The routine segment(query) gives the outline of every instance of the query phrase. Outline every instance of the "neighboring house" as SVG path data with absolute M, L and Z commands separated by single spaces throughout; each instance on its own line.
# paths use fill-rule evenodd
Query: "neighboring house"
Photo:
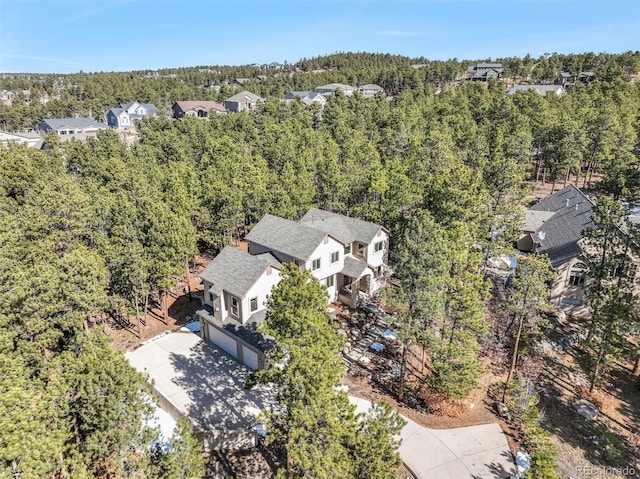
M 481 81 L 485 82 L 492 78 L 498 79 L 502 77 L 503 71 L 503 66 L 499 63 L 481 63 L 474 66 L 468 67 L 467 74 L 467 79 L 471 81 Z
M 194 117 L 202 119 L 208 119 L 213 114 L 221 114 L 226 113 L 226 109 L 223 104 L 212 101 L 176 101 L 172 107 L 172 115 L 174 119 L 181 119 L 185 117 Z
M 547 255 L 553 268 L 558 276 L 551 289 L 551 302 L 556 306 L 575 316 L 588 316 L 584 287 L 585 287 L 587 266 L 582 256 L 583 250 L 581 246 L 584 231 L 593 228 L 592 213 L 594 203 L 576 187 L 571 184 L 550 196 L 543 199 L 526 210 L 522 236 L 517 243 L 518 250 Z
M 126 104 L 122 104 L 118 107 L 109 109 L 106 113 L 107 124 L 113 128 L 119 128 L 130 129 L 134 128 L 134 122 L 140 119 L 153 116 L 157 113 L 155 105 L 142 103 L 135 101 Z
M 0 131 L 0 144 L 7 146 L 11 143 L 16 143 L 25 144 L 29 147 L 40 149 L 42 145 L 43 141 L 41 135 L 37 133 L 12 133 Z
M 343 91 L 346 96 L 352 96 L 356 89 L 355 87 L 339 83 L 332 83 L 324 85 L 315 88 L 315 92 L 325 95 L 329 95 L 335 93 L 338 89 Z
M 248 78 L 236 78 L 231 82 L 231 86 L 234 88 L 246 86 L 244 85 L 252 82 L 252 80 Z
M 303 103 L 307 106 L 309 106 L 315 103 L 319 104 L 320 106 L 324 106 L 327 100 L 325 96 L 319 93 L 312 91 L 289 91 L 285 96 L 285 100 L 290 101 L 294 100 L 296 98 L 300 98 Z
M 252 369 L 265 368 L 265 352 L 272 347 L 272 339 L 259 332 L 259 326 L 265 319 L 268 293 L 280 280 L 280 270 L 283 263 L 294 263 L 302 270 L 308 270 L 327 288 L 328 302 L 337 300 L 352 306 L 357 305 L 361 293 L 373 294 L 382 286 L 385 271 L 388 231 L 380 225 L 313 208 L 298 222 L 266 214 L 247 235 L 248 254 L 227 246 L 201 274 L 204 286 L 204 305 L 198 312 L 204 337 Z
M 590 71 L 586 71 L 578 74 L 577 80 L 581 82 L 586 85 L 596 79 L 596 76 L 594 72 Z
M 68 140 L 74 138 L 83 140 L 90 136 L 96 136 L 97 132 L 104 129 L 108 129 L 108 125 L 104 123 L 96 121 L 90 118 L 64 118 L 60 119 L 45 119 L 40 122 L 37 129 L 44 135 L 50 131 L 54 131 L 59 135 L 62 140 Z
M 565 72 L 559 72 L 558 77 L 555 82 L 555 83 L 560 85 L 564 87 L 565 89 L 569 88 L 575 84 L 575 77 L 571 73 Z
M 381 92 L 384 93 L 384 89 L 381 87 L 377 85 L 373 84 L 367 84 L 358 87 L 358 92 L 364 96 L 367 97 L 374 97 L 377 93 Z
M 541 85 L 537 84 L 535 85 L 516 85 L 512 87 L 507 91 L 507 95 L 513 95 L 520 91 L 535 90 L 540 96 L 545 96 L 548 94 L 552 94 L 559 97 L 566 93 L 564 87 L 561 85 Z
M 239 112 L 246 111 L 250 111 L 256 108 L 256 107 L 260 102 L 264 101 L 263 98 L 250 92 L 247 91 L 243 91 L 225 100 L 224 101 L 224 106 L 227 111 Z

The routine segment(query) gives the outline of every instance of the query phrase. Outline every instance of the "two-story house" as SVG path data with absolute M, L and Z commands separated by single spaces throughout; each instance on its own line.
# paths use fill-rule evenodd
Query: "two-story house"
M 224 100 L 224 105 L 227 111 L 235 112 L 250 111 L 256 108 L 256 106 L 264 100 L 262 97 L 247 91 L 243 91 Z
M 197 313 L 201 323 L 201 334 L 208 340 L 253 370 L 264 368 L 264 354 L 271 346 L 271 339 L 257 330 L 259 325 L 265 320 L 267 297 L 271 290 L 280 280 L 281 263 L 272 255 L 268 253 L 252 255 L 231 247 L 225 247 L 200 275 L 204 286 L 204 304 Z
M 474 66 L 468 67 L 467 74 L 467 79 L 471 81 L 480 81 L 485 82 L 492 78 L 498 79 L 502 77 L 503 71 L 502 64 L 498 63 L 488 63 L 480 63 Z
M 134 128 L 134 122 L 140 119 L 153 116 L 156 114 L 156 109 L 155 105 L 148 103 L 140 103 L 135 101 L 125 104 L 120 104 L 119 107 L 109 109 L 105 114 L 108 126 L 112 128 L 119 128 L 130 129 Z
M 265 368 L 265 352 L 272 346 L 272 339 L 261 333 L 258 327 L 265 319 L 268 293 L 280 282 L 280 271 L 282 263 L 294 263 L 302 270 L 308 270 L 326 287 L 329 303 L 338 300 L 350 305 L 357 305 L 360 293 L 372 294 L 380 288 L 386 263 L 388 231 L 380 225 L 313 208 L 298 222 L 266 214 L 247 235 L 248 254 L 227 246 L 201 274 L 204 286 L 204 305 L 197 313 L 200 319 L 202 335 L 207 339 L 252 369 Z

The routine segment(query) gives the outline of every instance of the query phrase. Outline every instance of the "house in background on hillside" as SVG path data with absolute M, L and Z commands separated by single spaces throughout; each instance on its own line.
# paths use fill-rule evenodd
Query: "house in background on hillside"
M 250 111 L 256 108 L 258 104 L 264 101 L 263 98 L 253 93 L 247 91 L 243 91 L 224 100 L 224 106 L 228 112 L 245 112 Z
M 380 225 L 313 208 L 298 223 L 272 215 L 265 215 L 247 235 L 248 253 L 227 246 L 200 275 L 204 285 L 204 305 L 197 311 L 203 337 L 233 356 L 240 362 L 255 370 L 265 368 L 265 352 L 272 347 L 272 339 L 260 332 L 259 327 L 266 317 L 267 300 L 270 292 L 280 281 L 280 271 L 284 263 L 294 263 L 302 270 L 309 270 L 327 290 L 329 303 L 337 300 L 350 306 L 356 306 L 363 296 L 375 293 L 384 283 L 388 237 L 388 231 Z
M 285 101 L 294 101 L 296 97 L 300 99 L 304 105 L 309 106 L 315 103 L 323 107 L 326 103 L 327 100 L 325 96 L 319 93 L 312 91 L 289 91 L 285 96 Z
M 136 120 L 153 116 L 156 114 L 156 109 L 155 105 L 148 103 L 140 103 L 136 101 L 124 104 L 120 104 L 119 107 L 109 109 L 105 114 L 108 126 L 112 128 L 132 129 L 136 128 L 134 124 Z
M 227 111 L 224 105 L 220 103 L 212 101 L 205 101 L 197 100 L 195 101 L 176 101 L 172 106 L 172 115 L 174 119 L 181 119 L 187 117 L 193 117 L 205 120 L 209 118 L 213 114 L 223 114 Z
M 542 96 L 546 96 L 547 94 L 551 94 L 559 97 L 564 95 L 566 93 L 564 87 L 560 85 L 552 85 L 530 84 L 523 84 L 519 85 L 515 85 L 508 90 L 507 91 L 507 95 L 513 95 L 520 91 L 525 91 L 532 90 Z
M 362 96 L 369 98 L 373 97 L 379 93 L 384 93 L 384 89 L 376 84 L 364 84 L 366 85 L 359 86 L 357 90 Z
M 472 81 L 478 81 L 485 82 L 492 78 L 496 79 L 500 79 L 503 74 L 503 69 L 502 64 L 498 63 L 480 63 L 476 65 L 468 67 L 467 72 L 467 80 Z
M 98 131 L 108 129 L 108 125 L 104 123 L 96 121 L 90 118 L 61 118 L 59 119 L 44 119 L 39 123 L 38 128 L 39 132 L 44 135 L 51 131 L 55 131 L 62 141 L 73 139 L 85 140 L 87 137 L 96 136 Z
M 43 141 L 41 135 L 35 132 L 30 132 L 12 133 L 0 131 L 0 145 L 7 146 L 11 143 L 15 143 L 24 144 L 29 147 L 39 149 L 42 147 Z
M 322 85 L 315 88 L 315 92 L 324 95 L 330 95 L 334 93 L 338 90 L 342 90 L 346 96 L 352 96 L 357 89 L 355 87 L 339 83 L 329 83 L 331 84 Z

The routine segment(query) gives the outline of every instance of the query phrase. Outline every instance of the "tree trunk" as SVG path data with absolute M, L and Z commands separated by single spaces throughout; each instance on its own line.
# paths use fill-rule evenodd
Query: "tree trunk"
M 409 341 L 407 338 L 403 343 L 403 349 L 401 363 L 400 377 L 399 386 L 399 391 L 398 396 L 400 401 L 402 401 L 404 397 L 404 391 L 405 383 L 404 379 L 406 368 L 406 363 L 407 349 L 409 345 Z
M 506 380 L 502 398 L 502 402 L 505 403 L 511 379 L 515 370 L 517 360 L 519 344 L 522 329 L 523 325 L 524 316 L 520 315 L 519 325 L 516 337 L 516 341 L 514 346 L 514 350 L 512 358 L 511 366 Z
M 146 325 L 147 322 L 148 308 L 149 291 L 147 289 L 145 292 L 144 315 L 143 313 L 144 323 Z
M 567 170 L 564 180 L 563 188 L 566 187 L 569 180 L 570 174 L 570 167 L 568 167 Z
M 167 292 L 163 290 L 162 295 L 162 299 L 161 303 L 162 307 L 163 320 L 165 324 L 168 324 L 168 318 L 167 297 Z
M 601 345 L 591 378 L 590 384 L 589 393 L 593 393 L 597 379 L 600 374 L 600 369 L 603 361 L 606 355 L 606 351 L 605 346 Z
M 191 285 L 190 286 L 191 281 L 188 256 L 186 259 L 186 279 L 189 302 L 190 301 L 192 300 L 192 296 Z

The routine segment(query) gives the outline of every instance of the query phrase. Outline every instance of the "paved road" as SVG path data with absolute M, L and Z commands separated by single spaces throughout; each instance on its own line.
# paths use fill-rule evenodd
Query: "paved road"
M 407 423 L 401 432 L 402 443 L 399 449 L 400 456 L 408 469 L 419 479 L 505 479 L 515 472 L 515 468 L 505 435 L 498 424 L 490 424 L 443 430 L 428 429 L 403 416 Z M 365 412 L 370 408 L 370 401 L 350 396 L 350 400 L 355 404 L 358 412 Z

